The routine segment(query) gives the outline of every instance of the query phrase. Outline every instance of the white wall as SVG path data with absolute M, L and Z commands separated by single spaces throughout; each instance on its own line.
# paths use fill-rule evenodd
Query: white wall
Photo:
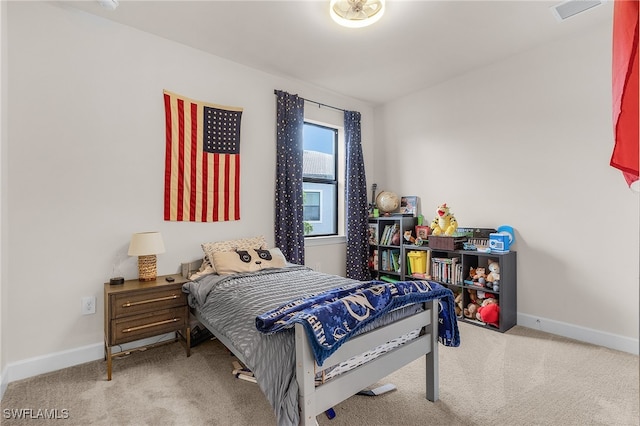
M 404 194 L 421 196 L 424 217 L 431 222 L 438 204 L 446 201 L 462 226 L 491 227 L 508 224 L 515 228 L 518 254 L 518 323 L 638 353 L 638 321 L 639 197 L 628 189 L 620 173 L 608 165 L 613 145 L 611 117 L 611 27 L 605 26 L 551 43 L 376 109 L 377 134 L 376 178 Z
M 7 217 L 6 213 L 7 175 L 6 159 L 7 139 L 7 115 L 6 98 L 4 94 L 7 89 L 7 61 L 5 60 L 7 49 L 7 25 L 6 2 L 0 2 L 0 336 L 5 336 L 5 328 L 8 328 L 5 316 L 7 313 L 7 298 L 3 296 L 7 290 L 6 268 L 5 247 L 6 242 L 5 235 L 7 228 L 6 221 Z M 6 387 L 6 346 L 0 337 L 0 395 L 3 395 Z
M 9 175 L 8 202 L 8 224 L 3 240 L 8 237 L 8 280 L 3 297 L 9 300 L 4 318 L 14 326 L 2 329 L 3 361 L 14 367 L 43 356 L 91 346 L 100 358 L 103 335 L 103 283 L 109 279 L 115 262 L 127 279 L 137 277 L 136 259 L 125 255 L 132 232 L 156 230 L 163 234 L 167 252 L 158 256 L 159 274 L 177 273 L 180 262 L 201 257 L 200 243 L 263 234 L 273 243 L 275 156 L 275 89 L 282 89 L 319 102 L 361 112 L 364 150 L 373 138 L 373 108 L 361 102 L 322 91 L 303 83 L 279 78 L 57 4 L 22 2 L 8 3 L 9 53 L 8 135 Z M 241 146 L 241 221 L 208 223 L 163 222 L 164 125 L 163 88 L 203 101 L 243 107 Z M 326 246 L 308 248 L 309 265 L 322 261 L 326 272 L 344 273 L 344 243 L 332 250 Z M 93 295 L 99 299 L 97 315 L 81 316 L 80 298 Z M 310 113 L 315 119 L 342 124 L 342 114 L 331 110 Z

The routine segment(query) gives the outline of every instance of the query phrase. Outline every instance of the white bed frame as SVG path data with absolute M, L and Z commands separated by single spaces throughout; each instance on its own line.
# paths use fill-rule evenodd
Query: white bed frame
M 357 336 L 345 343 L 325 361 L 323 366 L 317 366 L 312 349 L 303 326 L 299 324 L 295 324 L 296 362 L 296 374 L 299 390 L 300 424 L 306 426 L 318 424 L 315 417 L 409 363 L 424 355 L 426 363 L 426 400 L 437 401 L 439 397 L 438 334 L 438 299 L 424 303 L 425 310 L 387 325 Z M 316 373 L 406 334 L 417 329 L 422 329 L 419 337 L 395 348 L 370 361 L 331 379 L 327 383 L 316 385 L 315 380 Z M 209 329 L 240 361 L 244 362 L 242 355 L 233 349 L 232 343 L 217 330 Z M 186 277 L 192 272 L 197 271 L 202 260 L 182 264 L 182 275 Z M 196 311 L 196 318 L 210 329 Z

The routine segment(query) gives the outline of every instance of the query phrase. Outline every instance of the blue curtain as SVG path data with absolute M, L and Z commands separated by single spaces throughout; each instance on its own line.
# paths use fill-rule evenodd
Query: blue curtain
M 304 99 L 299 96 L 276 90 L 277 104 L 277 143 L 275 205 L 275 243 L 281 250 L 289 262 L 304 265 L 303 191 L 303 137 L 304 115 Z
M 366 178 L 361 143 L 361 127 L 360 123 L 361 113 L 352 111 L 345 111 L 344 116 L 346 151 L 346 206 L 347 212 L 346 253 L 346 277 L 363 281 L 371 279 L 370 272 L 368 266 L 369 249 L 367 236 L 368 232 L 368 212 Z

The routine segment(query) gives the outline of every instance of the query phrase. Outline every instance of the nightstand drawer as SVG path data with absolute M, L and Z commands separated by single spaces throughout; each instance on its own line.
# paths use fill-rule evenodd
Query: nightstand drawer
M 153 312 L 174 307 L 186 306 L 187 302 L 186 298 L 186 294 L 182 292 L 181 286 L 175 286 L 172 288 L 154 289 L 147 291 L 140 291 L 128 293 L 116 294 L 114 298 L 113 310 L 111 318 L 116 319 L 123 317 L 149 312 Z
M 181 307 L 142 314 L 131 317 L 126 317 L 119 319 L 115 319 L 111 321 L 111 329 L 110 344 L 115 345 L 145 338 L 171 332 L 185 328 L 188 320 L 188 309 L 184 306 Z

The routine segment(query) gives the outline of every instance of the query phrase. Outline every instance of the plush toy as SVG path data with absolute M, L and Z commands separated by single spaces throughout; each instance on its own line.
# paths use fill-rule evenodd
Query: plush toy
M 416 240 L 412 235 L 412 231 L 410 230 L 406 230 L 404 233 L 404 237 L 405 241 L 406 241 L 413 244 Z
M 500 306 L 495 298 L 486 298 L 482 303 L 477 309 L 476 319 L 499 328 L 499 322 Z
M 423 239 L 419 237 L 417 238 L 413 237 L 412 232 L 411 230 L 406 230 L 408 231 L 405 231 L 403 236 L 405 241 L 418 246 L 422 245 L 424 243 Z
M 436 236 L 442 235 L 449 236 L 453 235 L 456 230 L 458 226 L 457 221 L 452 213 L 450 213 L 449 207 L 444 203 L 438 207 L 436 216 L 431 223 L 430 226 L 432 230 L 432 234 Z
M 464 311 L 463 306 L 463 297 L 462 292 L 458 292 L 455 297 L 455 308 L 456 316 L 460 317 Z
M 467 284 L 471 285 L 473 282 L 473 277 L 475 274 L 475 269 L 474 267 L 470 267 L 468 277 L 463 281 Z
M 486 272 L 484 267 L 480 267 L 476 268 L 475 273 L 472 277 L 473 284 L 484 287 L 486 282 Z
M 476 319 L 477 312 L 480 305 L 478 301 L 477 296 L 476 290 L 468 289 L 470 301 L 467 305 L 463 310 L 464 317 L 471 319 Z
M 500 269 L 499 262 L 491 261 L 488 266 L 489 273 L 486 278 L 486 286 L 494 291 L 499 291 Z

